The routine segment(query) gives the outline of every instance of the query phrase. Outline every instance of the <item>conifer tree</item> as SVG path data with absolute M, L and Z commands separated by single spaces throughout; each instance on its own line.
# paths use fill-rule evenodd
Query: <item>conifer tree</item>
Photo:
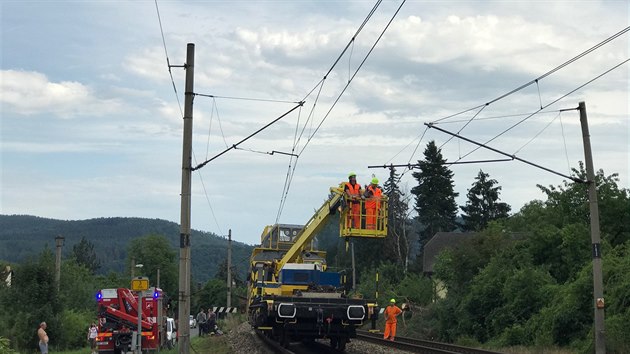
M 417 261 L 421 265 L 426 242 L 438 232 L 449 232 L 457 229 L 456 215 L 458 207 L 454 199 L 459 195 L 454 190 L 453 172 L 445 165 L 446 161 L 434 141 L 430 141 L 424 152 L 424 160 L 418 160 L 420 172 L 413 172 L 412 176 L 418 181 L 418 185 L 412 188 L 411 192 L 415 197 L 415 210 L 418 214 L 417 218 L 422 227 L 419 233 L 419 240 L 420 246 Z
M 73 246 L 72 251 L 72 257 L 75 259 L 76 263 L 85 267 L 93 274 L 101 267 L 100 261 L 99 260 L 94 249 L 94 245 L 83 236 L 79 242 Z
M 462 228 L 467 231 L 479 231 L 485 229 L 490 221 L 508 217 L 511 208 L 507 203 L 501 202 L 499 196 L 501 188 L 495 179 L 490 179 L 488 174 L 480 170 L 472 186 L 468 191 L 467 195 L 468 199 L 465 206 L 459 206 L 463 212 L 462 217 L 464 221 Z
M 408 249 L 407 228 L 409 224 L 407 218 L 408 206 L 398 184 L 400 177 L 395 168 L 391 167 L 389 177 L 384 184 L 384 193 L 388 198 L 389 207 L 388 214 L 388 236 L 387 234 L 388 243 L 392 248 L 398 264 L 402 265 L 406 268 L 408 256 Z

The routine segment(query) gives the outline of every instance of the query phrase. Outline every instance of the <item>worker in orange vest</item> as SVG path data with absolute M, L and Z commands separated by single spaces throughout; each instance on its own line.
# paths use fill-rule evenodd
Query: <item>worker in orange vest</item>
M 386 307 L 383 314 L 386 320 L 384 334 L 384 339 L 388 339 L 393 342 L 395 337 L 396 332 L 397 320 L 397 316 L 401 314 L 402 310 L 396 306 L 396 300 L 392 298 L 390 301 L 390 305 Z
M 366 199 L 365 205 L 366 211 L 366 229 L 377 229 L 377 216 L 378 216 L 381 204 L 382 191 L 378 184 L 379 180 L 375 177 L 371 180 L 371 184 L 367 186 L 364 195 Z
M 361 228 L 361 203 L 362 193 L 361 186 L 356 180 L 356 175 L 354 172 L 350 172 L 348 177 L 349 181 L 345 183 L 344 188 L 344 193 L 348 204 L 349 210 L 346 221 L 346 228 Z

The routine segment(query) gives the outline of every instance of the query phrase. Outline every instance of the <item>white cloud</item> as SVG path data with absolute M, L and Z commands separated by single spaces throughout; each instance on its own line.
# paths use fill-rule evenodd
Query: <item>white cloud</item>
M 8 27 L 21 29 L 2 39 L 3 68 L 13 69 L 2 72 L 3 170 L 16 172 L 3 174 L 3 211 L 71 219 L 102 216 L 147 216 L 179 221 L 182 115 L 174 94 L 153 4 L 131 2 L 118 4 L 86 2 L 81 5 L 91 21 L 61 26 L 47 21 L 51 16 L 13 1 L 5 19 Z M 431 138 L 441 145 L 450 137 L 431 128 L 418 144 L 427 122 L 482 104 L 540 75 L 627 25 L 627 8 L 616 2 L 408 1 L 298 161 L 282 222 L 304 223 L 321 203 L 331 185 L 343 180 L 348 170 L 355 170 L 364 182 L 373 173 L 383 180 L 387 171 L 368 169 L 368 165 L 415 162 Z M 171 66 L 185 63 L 186 43 L 196 43 L 195 92 L 221 96 L 299 101 L 322 79 L 368 13 L 371 5 L 361 2 L 298 2 L 218 2 L 209 7 L 203 2 L 159 4 Z M 259 154 L 241 150 L 228 152 L 195 174 L 193 185 L 193 228 L 217 230 L 206 201 L 207 192 L 224 233 L 230 227 L 239 240 L 254 243 L 264 225 L 274 222 L 289 160 L 288 156 Z M 619 171 L 627 186 L 628 134 L 628 67 L 623 67 L 579 91 L 551 109 L 575 107 L 580 100 L 586 100 L 596 164 L 610 173 Z M 384 2 L 325 81 L 321 93 L 317 87 L 304 106 L 240 146 L 244 149 L 291 151 L 297 120 L 305 124 L 318 94 L 319 99 L 297 150 L 301 150 L 386 24 L 398 3 Z M 290 109 L 293 105 L 195 97 L 193 150 L 198 163 L 224 150 Z M 486 107 L 479 117 L 531 112 L 628 57 L 627 35 L 528 88 Z M 533 185 L 559 183 L 562 179 L 517 162 L 454 168 L 456 185 L 462 197 L 481 167 L 502 184 L 504 199 L 516 207 L 540 194 Z M 518 154 L 527 159 L 566 170 L 565 138 L 571 165 L 583 155 L 576 111 L 562 113 L 563 134 L 558 120 Z M 545 126 L 557 113 L 533 117 L 490 144 L 494 147 L 514 152 Z M 461 132 L 476 141 L 486 141 L 523 117 L 474 121 Z M 444 146 L 443 155 L 451 162 L 475 147 L 453 140 Z M 185 69 L 171 68 L 182 107 Z M 453 117 L 461 122 L 441 126 L 456 133 L 478 110 Z M 46 188 L 21 176 L 51 176 Z M 479 149 L 469 159 L 496 158 L 496 154 Z M 402 182 L 409 190 L 416 182 L 407 173 Z M 11 190 L 36 190 L 24 197 Z M 50 120 L 48 116 L 72 117 L 76 120 Z M 50 55 L 40 59 L 41 48 L 48 48 Z M 15 119 L 27 114 L 38 115 L 35 119 Z M 27 31 L 40 25 L 48 30 Z M 198 175 L 202 175 L 206 189 L 202 189 Z M 44 200 L 60 200 L 52 206 Z
M 51 83 L 45 75 L 37 72 L 32 72 L 9 70 L 3 70 L 0 74 L 0 100 L 10 110 L 22 115 L 30 115 L 44 113 L 51 113 L 62 118 L 70 118 L 82 115 L 92 115 L 101 116 L 118 110 L 122 106 L 119 99 L 100 99 L 96 97 L 90 88 L 78 82 L 64 81 Z

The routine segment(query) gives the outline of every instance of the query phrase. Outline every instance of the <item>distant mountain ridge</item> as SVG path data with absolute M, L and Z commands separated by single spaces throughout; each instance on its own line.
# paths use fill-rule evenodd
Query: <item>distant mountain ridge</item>
M 62 258 L 68 257 L 74 245 L 84 237 L 93 244 L 101 263 L 99 273 L 120 272 L 124 270 L 128 242 L 133 239 L 151 234 L 165 235 L 179 256 L 179 239 L 180 231 L 179 224 L 160 219 L 113 217 L 82 220 L 59 220 L 27 215 L 0 215 L 0 260 L 15 263 L 20 263 L 32 256 L 38 255 L 44 248 L 55 249 L 55 237 L 61 236 L 65 238 L 62 250 Z M 227 256 L 227 239 L 213 233 L 191 230 L 191 254 L 193 279 L 198 282 L 204 282 L 214 277 L 220 264 L 224 262 Z M 254 246 L 232 241 L 232 263 L 243 279 L 247 271 L 249 257 Z

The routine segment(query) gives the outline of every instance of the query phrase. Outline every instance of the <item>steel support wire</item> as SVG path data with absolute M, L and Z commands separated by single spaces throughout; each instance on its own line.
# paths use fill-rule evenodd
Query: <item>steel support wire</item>
M 238 142 L 227 148 L 220 153 L 191 169 L 193 171 L 197 170 L 203 167 L 210 162 L 219 157 L 227 152 L 232 149 L 236 149 L 239 145 L 275 123 L 289 114 L 300 107 L 305 103 L 303 101 L 288 111 L 251 134 Z
M 431 123 L 424 123 L 429 127 L 458 138 L 478 146 L 508 157 L 514 160 L 517 160 L 535 167 L 571 180 L 578 183 L 588 183 L 587 181 L 580 179 L 576 177 L 570 176 L 564 174 L 526 160 L 499 150 L 478 142 L 472 140 L 455 133 L 450 132 L 441 128 L 437 127 Z

